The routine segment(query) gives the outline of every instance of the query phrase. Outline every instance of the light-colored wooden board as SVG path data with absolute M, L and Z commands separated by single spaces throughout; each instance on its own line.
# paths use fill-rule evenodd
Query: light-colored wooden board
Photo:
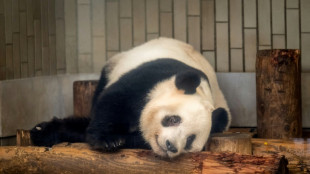
M 21 78 L 27 78 L 28 76 L 28 63 L 26 62 L 27 63 L 22 62 L 21 65 Z
M 145 1 L 143 0 L 133 0 L 133 45 L 136 46 L 141 44 L 145 42 L 146 40 L 146 24 L 145 20 L 146 16 L 145 11 Z
M 118 51 L 107 51 L 107 59 L 108 59 L 119 53 Z
M 242 44 L 243 39 L 242 32 L 242 0 L 231 0 L 230 3 L 230 25 L 230 47 L 233 48 L 242 48 Z
M 244 0 L 243 3 L 243 10 L 244 16 L 243 14 L 244 20 L 244 27 L 256 27 L 257 19 L 256 0 Z
M 198 16 L 188 16 L 188 43 L 194 47 L 198 52 L 201 52 L 201 36 L 200 21 L 200 17 Z
M 4 0 L 0 0 L 0 14 L 3 15 L 4 13 Z
M 213 51 L 203 51 L 203 55 L 208 61 L 215 70 L 215 52 Z
M 217 68 L 216 68 L 218 72 L 228 72 L 229 70 L 229 49 L 228 44 L 229 46 L 228 39 L 229 41 L 228 34 L 228 23 L 216 23 L 216 54 Z
M 93 71 L 96 72 L 101 72 L 102 68 L 104 65 L 107 59 L 106 57 L 105 42 L 105 37 L 93 37 Z
M 27 50 L 28 66 L 28 73 L 29 77 L 31 77 L 35 76 L 35 67 L 34 63 L 35 59 L 35 52 L 34 48 L 35 50 L 34 41 L 34 36 L 28 36 L 27 39 Z
M 10 44 L 8 45 L 7 43 L 6 48 L 6 52 L 5 50 L 6 56 L 6 79 L 13 79 L 14 77 L 13 62 L 13 48 L 12 44 Z
M 90 54 L 85 53 L 87 54 L 79 54 L 78 57 L 78 69 L 79 73 L 88 73 L 93 72 L 93 63 L 91 57 L 93 56 L 89 53 Z
M 148 41 L 159 37 L 159 34 L 157 33 L 149 33 L 151 34 L 147 34 L 147 39 Z
M 289 8 L 299 8 L 299 1 L 297 0 L 286 0 L 286 7 Z
M 146 25 L 147 33 L 159 33 L 159 0 L 146 0 Z
M 200 0 L 188 0 L 187 3 L 187 10 L 188 10 L 187 14 L 190 15 L 200 15 Z
M 161 12 L 160 15 L 160 36 L 167 37 L 172 37 L 173 35 L 173 24 L 172 13 L 170 12 Z
M 270 0 L 262 0 L 258 1 L 258 39 L 259 45 L 271 45 L 271 21 L 270 4 Z
M 120 45 L 121 51 L 124 51 L 129 49 L 132 48 L 132 42 L 133 44 L 132 35 L 132 19 L 130 18 L 121 18 L 120 21 Z
M 55 18 L 58 19 L 64 19 L 64 15 L 65 17 L 64 12 L 65 14 L 64 5 L 64 1 L 66 0 L 55 0 Z
M 33 16 L 34 12 L 33 5 L 33 1 L 31 0 L 27 0 L 27 36 L 33 36 L 34 34 L 34 23 Z
M 50 66 L 49 47 L 42 47 L 42 75 L 50 75 Z
M 64 3 L 65 17 L 64 15 L 65 23 L 65 35 L 72 37 L 70 36 L 76 37 L 77 35 L 77 1 L 75 0 L 65 0 Z M 94 16 L 94 21 L 99 22 L 96 20 L 96 16 Z
M 160 0 L 160 12 L 172 12 L 172 0 Z
M 6 38 L 5 40 L 6 44 L 12 44 L 12 0 L 5 0 L 4 2 L 5 18 L 5 34 Z
M 56 58 L 56 36 L 54 35 L 50 35 L 49 38 L 49 58 L 50 64 L 49 62 L 50 71 L 50 75 L 56 75 L 57 73 L 57 67 L 56 63 L 57 65 Z M 69 49 L 66 44 L 66 50 Z M 67 60 L 67 54 L 66 56 L 66 62 Z M 67 38 L 66 41 L 67 43 Z
M 259 50 L 265 50 L 273 48 L 270 46 L 272 45 L 261 45 L 263 46 L 259 46 L 258 49 Z
M 26 14 L 27 15 L 25 11 L 24 11 L 20 13 L 20 50 L 21 62 L 25 62 L 29 61 L 27 59 L 27 18 Z
M 14 78 L 16 79 L 21 77 L 21 68 L 20 51 L 20 34 L 18 33 L 13 33 L 13 62 L 14 74 Z
M 243 72 L 243 49 L 230 49 L 231 69 L 232 72 Z
M 66 68 L 65 51 L 65 24 L 64 19 L 56 19 L 56 54 L 57 70 L 60 69 L 64 69 Z
M 106 40 L 107 46 L 107 50 L 119 50 L 119 23 L 118 12 L 119 14 L 118 7 L 118 2 L 116 1 L 107 1 L 106 4 L 106 36 L 107 42 Z
M 274 35 L 272 36 L 273 38 L 273 43 L 272 48 L 275 49 L 285 49 L 286 46 L 284 45 L 286 45 L 285 40 L 285 35 Z
M 202 40 L 202 49 L 205 50 L 214 50 L 215 48 L 215 42 L 214 44 L 215 38 L 215 26 L 214 7 L 214 0 L 202 0 L 201 3 L 202 9 L 201 14 Z
M 42 70 L 42 55 L 41 38 L 41 21 L 39 20 L 34 20 L 34 47 L 35 55 L 34 53 L 35 62 L 34 60 L 35 75 L 38 76 L 39 74 L 35 73 L 39 70 Z
M 119 1 L 120 5 L 119 3 L 120 7 L 119 7 L 120 9 L 120 17 L 132 17 L 132 1 L 130 0 L 121 0 Z M 103 2 L 102 0 L 97 0 L 97 4 L 100 1 L 102 1 L 99 3 Z
M 4 24 L 5 26 L 4 14 L 0 14 L 0 67 L 4 68 L 3 69 L 3 71 L 6 65 L 6 61 L 5 58 L 6 60 L 5 49 L 6 51 L 5 44 L 5 28 Z M 1 80 L 5 79 L 5 76 L 2 76 L 2 72 L 0 76 Z
M 301 62 L 302 72 L 310 72 L 310 61 L 309 57 L 310 53 L 310 33 L 302 33 L 301 36 L 301 60 L 302 58 Z
M 310 32 L 310 17 L 309 19 L 310 13 L 310 1 L 308 0 L 300 0 L 300 6 L 301 28 L 301 32 Z
M 244 49 L 245 63 L 244 61 L 245 67 L 245 72 L 255 72 L 256 53 L 257 51 L 257 33 L 256 29 L 244 29 Z
M 184 0 L 175 0 L 173 1 L 174 7 L 173 6 L 174 11 L 173 15 L 174 29 L 174 38 L 182 41 L 187 42 L 187 22 L 186 24 L 187 19 L 186 8 L 187 8 L 186 3 L 188 1 Z
M 41 22 L 42 38 L 42 47 L 48 47 L 49 43 L 49 33 L 48 16 L 48 2 L 47 0 L 45 1 L 41 1 Z M 41 57 L 44 59 L 45 59 L 45 57 Z
M 26 12 L 26 8 L 27 8 L 26 4 L 26 0 L 19 0 L 19 11 L 22 12 Z M 1 6 L 1 5 L 0 4 L 0 6 Z M 0 9 L 0 11 L 1 11 L 1 10 Z
M 286 17 L 287 21 L 286 23 L 287 31 L 286 35 L 287 43 L 287 49 L 299 49 L 300 47 L 299 42 L 300 44 L 300 35 L 299 30 L 300 32 L 299 17 L 299 10 L 291 9 L 287 9 L 286 12 Z
M 218 22 L 228 22 L 228 0 L 215 0 L 215 4 L 216 20 Z
M 91 18 L 90 5 L 88 4 L 78 4 L 78 48 L 79 54 L 87 54 L 91 53 Z
M 13 33 L 18 32 L 20 31 L 19 22 L 19 1 L 17 0 L 12 0 L 12 31 Z
M 272 33 L 275 34 L 285 34 L 285 0 L 273 0 L 271 1 L 272 5 Z
M 105 35 L 105 1 L 99 0 L 92 0 L 91 7 L 91 12 L 92 14 L 91 18 L 92 24 L 92 36 L 97 36 L 104 37 Z M 127 9 L 131 9 L 131 7 L 132 6 L 128 5 Z M 124 2 L 128 2 L 126 1 L 120 1 L 120 3 Z M 103 47 L 102 49 L 104 49 Z

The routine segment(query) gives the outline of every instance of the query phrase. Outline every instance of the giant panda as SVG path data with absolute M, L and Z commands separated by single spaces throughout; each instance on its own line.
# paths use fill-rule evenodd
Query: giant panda
M 204 57 L 191 46 L 178 40 L 167 38 L 158 38 L 145 43 L 130 50 L 118 54 L 109 59 L 102 71 L 101 76 L 93 97 L 91 113 L 89 118 L 71 117 L 60 119 L 55 118 L 51 121 L 38 124 L 31 131 L 31 137 L 33 144 L 41 146 L 51 146 L 62 141 L 73 142 L 86 141 L 92 149 L 100 151 L 116 151 L 121 148 L 151 148 L 158 156 L 172 158 L 184 153 L 201 151 L 209 137 L 211 133 L 220 132 L 228 129 L 231 121 L 231 115 L 225 99 L 219 87 L 214 70 Z

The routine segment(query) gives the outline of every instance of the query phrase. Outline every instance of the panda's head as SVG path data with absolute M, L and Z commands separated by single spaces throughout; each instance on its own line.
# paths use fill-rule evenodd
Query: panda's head
M 212 112 L 214 109 L 212 97 L 209 85 L 207 79 L 203 78 L 201 74 L 194 72 L 183 72 L 185 73 L 180 73 L 156 85 L 149 95 L 149 100 L 142 112 L 140 120 L 140 129 L 144 138 L 150 145 L 153 151 L 157 154 L 161 156 L 172 158 L 186 152 L 196 152 L 202 150 L 210 134 Z

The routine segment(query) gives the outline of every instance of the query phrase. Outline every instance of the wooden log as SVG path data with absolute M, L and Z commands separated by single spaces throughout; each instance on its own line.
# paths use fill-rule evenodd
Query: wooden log
M 89 80 L 85 81 L 75 81 L 73 85 L 73 89 L 74 95 L 73 93 L 74 107 L 74 115 L 77 116 L 85 117 L 89 116 L 91 109 L 92 100 L 94 93 L 95 90 L 97 86 L 98 82 L 97 80 Z
M 19 146 L 28 146 L 32 145 L 31 139 L 30 136 L 30 131 L 26 130 L 17 130 L 16 139 L 16 145 Z
M 62 144 L 51 148 L 37 147 L 0 147 L 0 173 L 73 173 L 77 174 L 82 173 L 166 173 L 252 173 L 287 173 L 286 158 L 276 155 L 265 157 L 261 157 L 246 155 L 241 155 L 230 153 L 216 153 L 206 152 L 185 154 L 175 159 L 164 159 L 155 155 L 150 150 L 126 149 L 122 150 L 116 153 L 102 153 L 90 150 L 86 144 Z
M 288 160 L 288 167 L 290 172 L 293 173 L 310 173 L 310 139 L 303 139 L 299 138 L 297 139 L 284 140 L 276 139 L 252 139 L 253 153 L 253 155 L 264 156 L 275 155 L 273 154 L 284 155 Z
M 257 109 L 257 126 L 258 136 L 261 138 L 285 138 L 302 137 L 301 109 L 301 80 L 300 57 L 300 50 L 261 50 L 257 52 L 256 71 Z
M 213 134 L 210 140 L 210 144 L 208 148 L 207 149 L 212 152 L 232 152 L 236 153 L 245 154 L 251 155 L 252 153 L 251 134 L 239 133 L 216 133 L 218 134 Z

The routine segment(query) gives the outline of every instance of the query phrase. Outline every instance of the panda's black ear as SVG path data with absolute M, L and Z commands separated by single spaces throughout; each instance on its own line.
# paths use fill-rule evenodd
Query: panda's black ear
M 181 90 L 185 90 L 185 94 L 194 94 L 196 92 L 196 88 L 200 85 L 201 80 L 201 76 L 197 73 L 192 71 L 185 71 L 187 72 L 182 72 L 177 74 L 176 76 L 175 83 L 176 87 Z

